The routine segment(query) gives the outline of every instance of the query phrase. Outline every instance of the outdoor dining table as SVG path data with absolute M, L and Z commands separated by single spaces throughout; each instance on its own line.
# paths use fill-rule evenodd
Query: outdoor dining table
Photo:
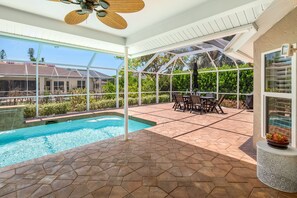
M 200 98 L 203 102 L 204 100 L 204 102 L 207 108 L 208 104 L 211 104 L 211 100 L 212 102 L 215 98 L 216 97 L 208 96 L 201 96 Z M 210 105 L 209 108 L 208 107 L 207 112 L 211 111 L 210 110 Z

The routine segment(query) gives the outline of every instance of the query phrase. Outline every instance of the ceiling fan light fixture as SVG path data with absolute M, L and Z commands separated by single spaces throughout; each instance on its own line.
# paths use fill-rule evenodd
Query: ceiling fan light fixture
M 97 12 L 97 16 L 100 17 L 105 17 L 107 14 L 108 13 L 104 10 L 100 10 Z
M 103 0 L 100 0 L 99 2 L 100 6 L 104 9 L 108 9 L 110 5 L 109 3 Z
M 87 13 L 85 11 L 81 10 L 77 10 L 76 12 L 80 15 L 85 15 Z

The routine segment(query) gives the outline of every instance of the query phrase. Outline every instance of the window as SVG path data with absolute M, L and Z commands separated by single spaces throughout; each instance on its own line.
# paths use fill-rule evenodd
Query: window
M 68 80 L 66 83 L 67 92 L 69 92 L 70 89 L 69 82 Z
M 50 91 L 51 87 L 51 81 L 46 81 L 44 90 L 49 91 Z
M 291 80 L 292 76 L 291 73 L 292 58 L 290 57 L 281 57 L 281 55 L 280 50 L 276 52 L 270 53 L 265 55 L 265 92 L 287 93 L 291 93 Z
M 289 140 L 291 140 L 292 119 L 292 103 L 290 99 L 277 98 L 271 97 L 266 97 L 266 126 L 266 133 L 273 132 L 275 132 L 283 134 L 287 136 L 288 136 Z
M 24 80 L 14 80 L 13 83 L 13 91 L 17 90 L 18 91 L 22 91 L 26 90 L 26 81 Z
M 54 90 L 56 91 L 57 90 L 64 91 L 64 81 L 54 81 Z
M 292 57 L 282 57 L 279 49 L 274 51 L 265 53 L 262 56 L 262 115 L 263 118 L 262 123 L 262 136 L 265 137 L 266 133 L 270 133 L 275 132 L 287 135 L 292 146 L 296 147 L 296 86 L 296 54 Z
M 77 80 L 77 88 L 83 88 L 83 90 L 86 86 L 84 85 L 86 84 L 85 81 L 83 81 L 79 80 L 78 82 Z
M 8 95 L 9 87 L 9 82 L 6 80 L 0 80 L 0 97 L 3 97 Z
M 34 91 L 35 93 L 36 89 L 36 81 L 28 81 L 28 90 Z

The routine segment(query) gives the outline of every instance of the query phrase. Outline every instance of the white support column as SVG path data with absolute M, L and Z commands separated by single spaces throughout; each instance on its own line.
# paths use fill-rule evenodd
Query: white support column
M 142 92 L 141 94 L 142 88 L 142 74 L 140 71 L 138 74 L 138 105 L 141 106 L 142 104 Z
M 87 91 L 86 89 L 87 93 L 87 107 L 86 108 L 88 112 L 90 109 L 90 71 L 88 70 L 90 70 L 88 66 L 87 69 L 87 74 L 86 85 Z
M 172 73 L 170 76 L 170 103 L 172 100 Z
M 237 73 L 237 109 L 241 108 L 240 107 L 240 71 L 238 68 Z
M 128 68 L 128 47 L 125 47 L 125 56 L 124 73 L 124 140 L 127 141 L 128 139 L 128 121 L 129 117 L 128 112 Z
M 96 57 L 97 53 L 95 52 L 89 62 L 87 68 L 87 77 L 86 81 L 87 95 L 87 108 L 86 106 L 87 111 L 90 111 L 90 68 Z
M 118 69 L 116 72 L 116 108 L 119 108 L 119 74 L 120 70 Z
M 192 94 L 193 88 L 193 80 L 192 75 L 193 77 L 192 72 L 190 72 L 190 94 Z
M 159 102 L 159 75 L 160 74 L 156 73 L 156 101 L 157 105 Z
M 43 45 L 39 44 L 37 57 L 36 60 L 36 117 L 39 117 L 39 63 L 41 51 L 42 50 L 42 46 Z

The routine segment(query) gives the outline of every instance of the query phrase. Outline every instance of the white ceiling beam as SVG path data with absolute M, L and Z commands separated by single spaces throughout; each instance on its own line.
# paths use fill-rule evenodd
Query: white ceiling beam
M 215 51 L 218 49 L 216 47 L 212 47 L 210 48 L 209 48 L 198 50 L 193 51 L 189 52 L 181 53 L 183 54 L 178 54 L 179 57 L 190 56 L 188 55 L 193 55 L 206 52 L 209 51 L 207 52 L 211 51 Z
M 251 38 L 257 33 L 257 29 L 255 28 L 256 29 L 252 29 L 249 31 L 239 35 L 239 36 L 234 37 L 230 43 L 228 44 L 224 50 L 228 52 L 228 51 L 231 52 L 231 51 L 234 52 L 238 51 L 241 47 L 247 43 L 250 39 Z
M 179 48 L 190 46 L 207 41 L 216 39 L 232 35 L 240 33 L 250 32 L 249 31 L 256 28 L 255 27 L 253 24 L 250 24 L 246 25 L 234 28 L 216 33 L 211 34 L 196 38 L 191 39 L 186 41 L 179 42 L 174 44 L 172 44 L 158 48 L 137 53 L 129 55 L 133 58 L 140 57 L 146 55 L 155 53 L 160 52 L 164 52 L 173 50 Z
M 70 34 L 74 34 L 78 36 L 81 36 L 86 38 L 98 40 L 114 44 L 121 45 L 125 46 L 126 42 L 125 38 L 102 32 L 79 26 L 73 26 L 65 24 L 64 22 L 52 19 L 38 15 L 33 14 L 4 6 L 0 6 L 0 19 L 28 25 L 32 26 L 36 26 L 42 28 Z
M 227 15 L 232 14 L 236 11 L 250 8 L 265 2 L 271 2 L 274 0 L 226 0 L 222 1 L 214 0 L 209 0 L 204 3 L 190 9 L 189 10 L 171 17 L 168 19 L 146 28 L 129 36 L 127 39 L 127 44 L 129 47 L 140 43 L 149 38 L 152 39 L 166 34 L 166 33 L 175 31 L 179 29 L 184 28 L 193 24 L 200 22 L 208 21 L 214 19 L 219 16 L 222 17 Z
M 244 61 L 244 62 L 248 63 L 252 63 L 254 62 L 253 58 L 243 52 L 239 50 L 236 52 L 224 52 L 224 54 L 232 57 L 238 60 Z

